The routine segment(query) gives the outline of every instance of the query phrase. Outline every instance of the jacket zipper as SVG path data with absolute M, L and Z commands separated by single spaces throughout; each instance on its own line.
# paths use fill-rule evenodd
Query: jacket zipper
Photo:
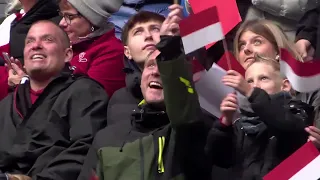
M 164 169 L 163 156 L 163 152 L 165 144 L 165 138 L 166 137 L 162 136 L 158 138 L 159 153 L 158 156 L 158 173 L 164 173 Z

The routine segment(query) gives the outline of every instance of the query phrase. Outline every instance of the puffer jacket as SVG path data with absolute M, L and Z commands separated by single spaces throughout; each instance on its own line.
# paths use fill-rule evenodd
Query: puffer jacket
M 252 4 L 259 9 L 275 16 L 285 17 L 285 18 L 293 20 L 298 21 L 307 10 L 317 7 L 315 6 L 320 3 L 320 1 L 318 0 L 252 0 Z
M 299 20 L 307 10 L 311 9 L 316 7 L 318 0 L 251 0 L 252 4 L 247 7 L 247 12 L 243 13 L 244 17 L 243 19 L 246 20 L 261 19 L 265 19 L 273 21 L 282 28 L 286 35 L 290 41 L 294 41 L 297 28 L 297 24 Z

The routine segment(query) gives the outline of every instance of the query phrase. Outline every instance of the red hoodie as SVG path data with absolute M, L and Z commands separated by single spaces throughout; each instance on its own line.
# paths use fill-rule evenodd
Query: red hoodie
M 103 85 L 109 97 L 117 90 L 125 86 L 125 74 L 123 71 L 124 66 L 123 62 L 124 54 L 124 48 L 120 40 L 115 37 L 115 33 L 114 29 L 105 34 L 96 38 L 89 40 L 73 45 L 74 56 L 71 61 L 71 65 L 76 67 L 75 73 L 87 74 L 90 77 L 98 82 Z

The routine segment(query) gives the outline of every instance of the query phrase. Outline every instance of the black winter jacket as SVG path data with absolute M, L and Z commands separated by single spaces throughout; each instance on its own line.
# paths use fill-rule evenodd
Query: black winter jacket
M 212 129 L 208 138 L 207 151 L 209 152 L 220 153 L 221 156 L 215 156 L 212 162 L 225 162 L 219 166 L 230 167 L 230 179 L 235 180 L 259 180 L 281 162 L 293 153 L 307 141 L 308 134 L 305 132 L 304 128 L 312 123 L 312 107 L 300 101 L 293 101 L 287 93 L 280 93 L 270 96 L 263 89 L 255 88 L 249 100 L 254 113 L 241 111 L 241 117 L 234 122 L 233 126 L 227 127 L 221 125 L 217 125 Z
M 4 172 L 27 175 L 35 179 L 60 180 L 67 180 L 77 179 L 85 157 L 91 145 L 93 138 L 97 131 L 106 126 L 107 108 L 108 98 L 102 86 L 96 82 L 84 76 L 76 77 L 68 73 L 63 73 L 52 81 L 43 91 L 34 104 L 31 104 L 30 95 L 30 87 L 29 83 L 23 84 L 18 86 L 16 92 L 9 95 L 0 102 L 0 170 Z

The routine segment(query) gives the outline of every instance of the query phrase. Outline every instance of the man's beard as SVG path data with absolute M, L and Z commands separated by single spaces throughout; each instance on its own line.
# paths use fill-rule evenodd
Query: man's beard
M 30 79 L 32 79 L 38 81 L 45 81 L 51 78 L 52 78 L 53 75 L 51 75 L 53 74 L 44 69 L 38 68 L 34 69 L 32 69 L 28 71 L 27 72 L 28 76 L 29 74 Z

